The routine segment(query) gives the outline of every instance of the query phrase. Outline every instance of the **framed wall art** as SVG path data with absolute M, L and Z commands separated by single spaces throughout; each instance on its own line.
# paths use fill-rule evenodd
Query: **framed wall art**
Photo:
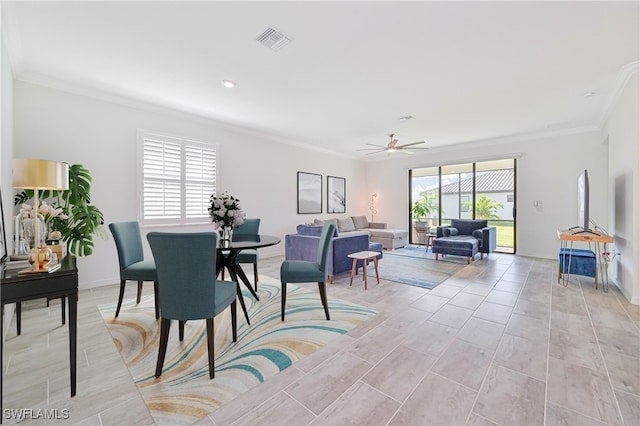
M 327 213 L 346 213 L 346 179 L 341 177 L 327 176 Z
M 303 172 L 297 172 L 297 210 L 298 214 L 313 214 L 322 213 L 322 175 Z

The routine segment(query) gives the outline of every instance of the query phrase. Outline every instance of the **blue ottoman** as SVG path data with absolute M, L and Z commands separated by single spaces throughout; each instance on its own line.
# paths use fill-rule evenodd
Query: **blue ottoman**
M 475 259 L 475 255 L 478 253 L 479 243 L 478 239 L 472 236 L 462 235 L 456 235 L 454 236 L 441 237 L 435 238 L 432 242 L 432 251 L 435 255 L 436 261 L 438 260 L 438 254 L 449 255 L 466 256 L 468 265 L 472 259 Z
M 560 248 L 559 255 L 558 282 L 560 282 L 561 275 L 565 273 L 593 277 L 597 288 L 597 268 L 596 255 L 592 250 L 580 249 Z

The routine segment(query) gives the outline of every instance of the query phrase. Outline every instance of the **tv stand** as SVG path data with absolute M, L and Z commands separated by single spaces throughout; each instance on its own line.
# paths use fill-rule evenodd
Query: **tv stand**
M 579 227 L 580 230 L 572 232 L 570 229 L 564 230 L 557 230 L 557 234 L 561 244 L 561 249 L 565 249 L 565 252 L 569 252 L 568 259 L 568 263 L 565 263 L 563 258 L 563 264 L 571 265 L 571 255 L 573 247 L 573 242 L 595 243 L 595 250 L 596 260 L 599 266 L 597 273 L 600 272 L 604 292 L 608 292 L 609 285 L 608 280 L 607 262 L 603 258 L 600 244 L 614 243 L 614 238 L 606 234 L 599 234 L 589 230 L 583 230 L 583 228 Z M 570 278 L 570 268 L 567 274 L 562 274 L 563 285 L 567 286 Z

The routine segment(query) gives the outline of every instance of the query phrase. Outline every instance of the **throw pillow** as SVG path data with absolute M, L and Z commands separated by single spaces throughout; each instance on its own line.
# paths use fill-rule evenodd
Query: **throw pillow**
M 459 232 L 457 228 L 449 227 L 443 229 L 443 234 L 445 237 L 454 236 L 458 235 Z
M 322 224 L 327 223 L 331 223 L 335 225 L 336 229 L 336 231 L 339 231 L 338 219 L 329 219 L 322 221 Z
M 366 216 L 352 216 L 353 223 L 355 227 L 355 229 L 362 229 L 370 227 L 367 219 Z
M 356 229 L 354 225 L 354 223 L 351 217 L 350 217 L 343 219 L 339 219 L 337 220 L 338 224 L 338 228 L 339 232 L 344 232 L 355 231 Z

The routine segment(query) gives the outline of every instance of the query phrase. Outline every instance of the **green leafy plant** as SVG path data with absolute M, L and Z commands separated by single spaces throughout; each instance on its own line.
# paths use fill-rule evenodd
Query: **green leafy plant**
M 419 221 L 429 216 L 432 211 L 438 211 L 438 201 L 437 194 L 430 192 L 422 193 L 421 197 L 413 204 L 411 211 L 415 220 Z
M 496 213 L 497 209 L 505 207 L 503 204 L 493 199 L 488 197 L 484 193 L 477 198 L 476 203 L 476 218 L 480 219 L 499 220 L 500 218 Z M 462 203 L 467 207 L 472 208 L 472 203 L 470 202 Z
M 92 180 L 90 172 L 81 165 L 75 164 L 69 167 L 69 189 L 62 191 L 53 191 L 47 190 L 39 192 L 39 199 L 48 200 L 50 205 L 55 208 L 61 208 L 63 214 L 69 218 L 62 216 L 54 217 L 48 222 L 53 230 L 59 231 L 62 236 L 62 240 L 67 243 L 67 248 L 73 255 L 86 256 L 93 254 L 95 236 L 105 239 L 109 238 L 104 227 L 103 215 L 97 207 L 91 204 L 91 197 L 90 193 Z M 14 205 L 28 203 L 34 196 L 34 190 L 24 190 L 16 195 L 14 199 Z
M 413 216 L 415 220 L 419 221 L 423 218 L 426 218 L 429 213 L 430 215 L 430 210 L 427 206 L 424 199 L 420 199 L 413 204 L 411 211 Z

